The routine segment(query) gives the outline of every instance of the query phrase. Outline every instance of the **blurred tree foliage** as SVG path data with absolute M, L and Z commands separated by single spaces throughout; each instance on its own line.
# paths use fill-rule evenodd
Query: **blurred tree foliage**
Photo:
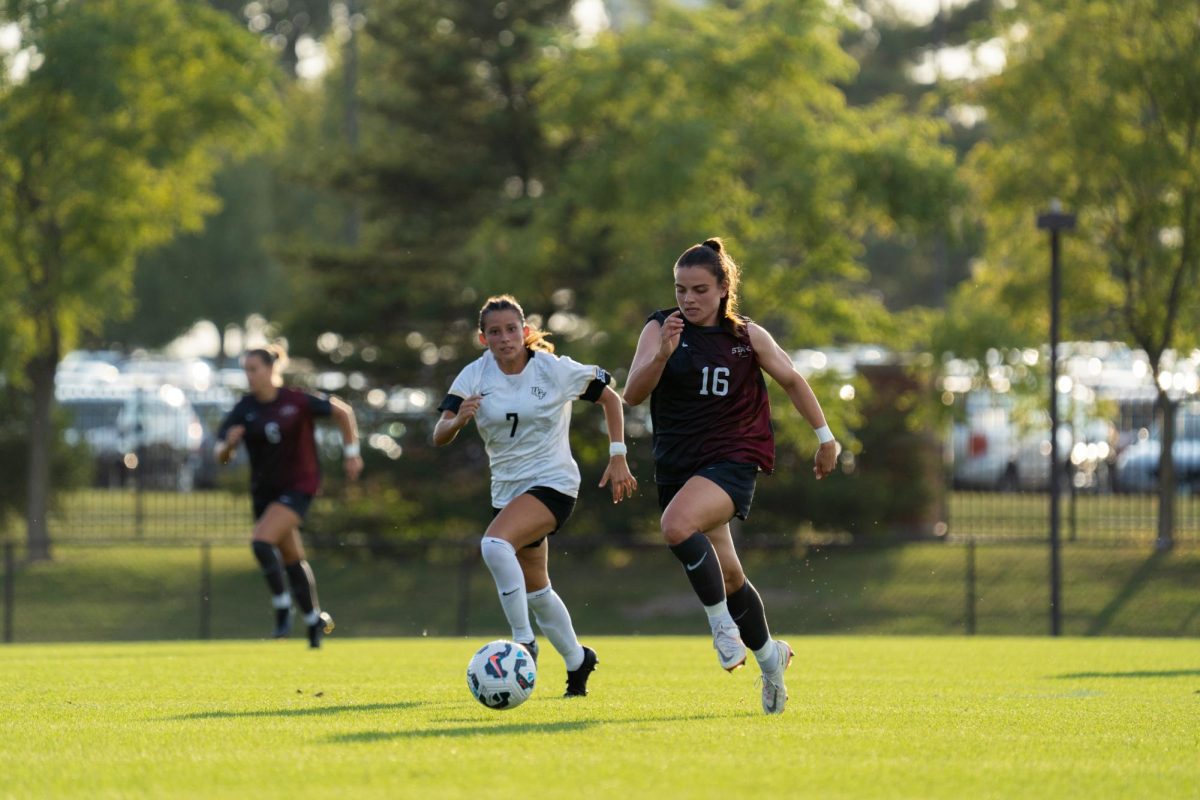
M 949 75 L 939 66 L 951 53 L 960 65 L 972 56 L 968 54 L 995 34 L 989 19 L 996 0 L 941 0 L 936 13 L 919 19 L 895 0 L 856 0 L 846 3 L 841 43 L 860 66 L 854 75 L 841 85 L 850 105 L 867 105 L 889 98 L 898 98 L 908 112 L 943 119 L 942 141 L 953 147 L 960 162 L 971 147 L 986 135 L 986 119 L 957 91 L 966 78 L 955 73 Z M 954 288 L 969 276 L 970 264 L 980 251 L 982 232 L 972 216 L 955 214 L 948 224 L 920 232 L 867 231 L 863 239 L 866 250 L 862 260 L 870 274 L 870 286 L 891 310 L 898 311 L 921 307 L 944 309 Z M 920 346 L 930 347 L 927 339 Z
M 134 313 L 108 321 L 98 339 L 131 347 L 161 347 L 186 331 L 197 321 L 210 320 L 223 332 L 228 325 L 243 325 L 252 312 L 269 316 L 286 304 L 288 286 L 282 265 L 269 252 L 270 237 L 276 222 L 276 198 L 279 174 L 265 157 L 228 164 L 217 174 L 212 188 L 220 209 L 205 221 L 203 230 L 181 233 L 169 242 L 138 257 L 133 282 Z
M 134 276 L 132 302 L 135 312 L 108 322 L 102 332 L 84 342 L 106 346 L 116 343 L 123 347 L 161 347 L 190 328 L 196 321 L 208 319 L 223 333 L 227 325 L 241 326 L 253 312 L 271 318 L 288 305 L 290 295 L 288 277 L 278 251 L 303 231 L 308 238 L 318 238 L 324 231 L 315 231 L 321 211 L 320 199 L 297 182 L 294 168 L 273 139 L 270 150 L 247 157 L 245 153 L 223 153 L 212 191 L 221 209 L 206 219 L 201 230 L 187 232 L 138 256 Z M 302 118 L 312 93 L 298 81 L 299 45 L 322 52 L 336 62 L 336 51 L 363 21 L 351 3 L 332 4 L 329 0 L 208 0 L 208 4 L 261 38 L 264 47 L 276 54 L 282 69 L 281 97 L 291 120 Z M 333 128 L 327 134 L 336 139 L 344 134 Z
M 547 154 L 531 89 L 541 77 L 538 68 L 551 26 L 563 24 L 571 0 L 531 0 L 497 4 L 417 0 L 385 0 L 372 5 L 360 47 L 356 97 L 342 96 L 344 78 L 339 69 L 327 77 L 325 115 L 297 138 L 306 142 L 331 119 L 342 119 L 348 102 L 354 102 L 359 142 L 325 154 L 304 149 L 319 188 L 353 199 L 362 214 L 356 242 L 327 241 L 289 249 L 289 255 L 302 268 L 293 278 L 298 301 L 285 320 L 296 350 L 415 385 L 443 384 L 453 363 L 473 352 L 472 317 L 485 288 L 471 283 L 472 255 L 463 245 L 487 219 L 499 216 L 519 226 L 504 192 L 511 178 L 523 181 L 540 173 Z M 337 350 L 317 351 L 316 341 L 324 331 L 341 336 Z
M 29 436 L 27 525 L 31 558 L 49 555 L 45 523 L 49 489 L 54 373 L 60 357 L 84 333 L 97 331 L 106 319 L 127 312 L 135 255 L 167 240 L 181 230 L 194 230 L 216 209 L 211 184 L 221 152 L 247 152 L 270 141 L 278 110 L 274 61 L 255 39 L 209 7 L 166 0 L 96 0 L 85 4 L 7 0 L 6 17 L 17 22 L 30 70 L 23 76 L 9 69 L 9 55 L 0 69 L 0 281 L 16 315 L 5 320 L 9 375 L 32 393 Z

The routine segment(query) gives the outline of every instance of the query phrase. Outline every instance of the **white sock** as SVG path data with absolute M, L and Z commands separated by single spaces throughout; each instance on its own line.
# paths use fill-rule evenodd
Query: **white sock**
M 286 609 L 291 607 L 292 603 L 292 599 L 290 593 L 285 591 L 281 594 L 272 596 L 272 606 L 276 609 Z
M 578 669 L 584 658 L 584 651 L 577 639 L 568 610 L 558 594 L 552 590 L 552 585 L 528 594 L 528 603 L 540 628 L 563 658 L 568 671 Z
M 760 649 L 753 651 L 760 668 L 763 673 L 773 672 L 777 670 L 779 666 L 779 649 L 774 640 L 769 638 L 766 644 Z
M 535 638 L 529 619 L 529 612 L 523 573 L 516 555 L 515 548 L 508 542 L 498 538 L 484 536 L 481 541 L 482 558 L 492 574 L 504 613 L 511 627 L 514 641 L 527 644 Z
M 703 606 L 709 621 L 711 629 L 715 632 L 718 627 L 724 623 L 735 624 L 732 619 L 725 600 L 722 600 L 717 604 L 709 606 Z
M 314 607 L 313 611 L 304 615 L 304 620 L 307 625 L 314 625 L 320 620 L 321 609 L 318 607 Z

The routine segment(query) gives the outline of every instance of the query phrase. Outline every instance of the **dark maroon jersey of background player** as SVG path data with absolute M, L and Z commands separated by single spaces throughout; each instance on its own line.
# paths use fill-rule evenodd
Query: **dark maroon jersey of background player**
M 656 482 L 664 484 L 683 483 L 699 469 L 717 462 L 753 463 L 768 473 L 774 470 L 775 447 L 766 385 L 745 325 L 739 335 L 719 326 L 697 326 L 685 321 L 678 346 L 672 354 L 651 397 L 651 411 Z M 647 319 L 662 323 L 677 308 L 657 311 Z
M 245 394 L 225 418 L 218 432 L 218 439 L 224 440 L 230 427 L 242 424 L 245 428 L 244 440 L 250 459 L 252 493 L 294 491 L 316 494 L 320 483 L 320 473 L 314 438 L 314 418 L 331 416 L 332 408 L 329 398 L 289 388 L 280 388 L 275 400 L 263 404 L 252 394 Z

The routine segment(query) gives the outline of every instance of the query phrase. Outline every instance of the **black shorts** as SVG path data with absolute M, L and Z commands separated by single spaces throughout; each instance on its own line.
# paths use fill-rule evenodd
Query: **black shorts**
M 266 490 L 257 492 L 252 495 L 253 511 L 255 520 L 260 519 L 270 504 L 276 502 L 280 503 L 293 511 L 303 520 L 312 501 L 313 495 L 294 490 Z
M 558 491 L 545 486 L 536 486 L 523 493 L 532 496 L 548 508 L 555 519 L 555 528 L 548 535 L 555 535 L 569 518 L 577 499 Z M 539 547 L 546 537 L 543 537 L 525 547 L 529 548 Z M 493 507 L 493 518 L 499 514 L 502 509 Z
M 731 497 L 734 507 L 734 517 L 744 520 L 749 516 L 759 469 L 758 465 L 729 462 L 718 462 L 697 470 L 693 475 L 706 478 L 714 482 Z M 679 483 L 661 483 L 657 485 L 660 510 L 665 510 L 675 496 L 682 488 L 685 482 Z

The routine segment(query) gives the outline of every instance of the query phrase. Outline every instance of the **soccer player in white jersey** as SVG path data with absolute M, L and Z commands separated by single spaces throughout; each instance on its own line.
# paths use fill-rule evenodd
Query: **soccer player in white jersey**
M 622 400 L 608 385 L 611 377 L 602 368 L 555 356 L 543 333 L 527 324 L 523 310 L 511 295 L 489 297 L 479 313 L 479 340 L 488 349 L 460 372 L 438 409 L 442 414 L 432 436 L 436 446 L 448 445 L 473 418 L 490 460 L 493 519 L 481 541 L 482 558 L 493 576 L 514 640 L 527 648 L 536 662 L 538 649 L 530 621 L 530 612 L 565 662 L 567 670 L 566 696 L 586 696 L 588 678 L 598 662 L 595 651 L 579 644 L 567 608 L 549 581 L 547 536 L 556 533 L 572 513 L 582 478 L 570 451 L 569 432 L 572 402 L 579 399 L 601 404 L 610 440 L 610 461 L 598 486 L 610 485 L 614 503 L 631 496 L 638 486 L 627 465 Z

